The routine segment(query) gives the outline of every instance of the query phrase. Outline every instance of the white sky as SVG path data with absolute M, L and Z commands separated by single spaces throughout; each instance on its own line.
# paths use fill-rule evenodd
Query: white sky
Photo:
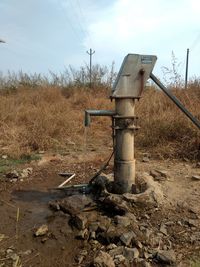
M 108 65 L 114 60 L 118 69 L 124 57 L 128 53 L 156 54 L 158 58 L 154 73 L 162 77 L 161 66 L 171 67 L 171 52 L 173 50 L 180 63 L 180 72 L 184 75 L 185 63 L 186 49 L 190 47 L 189 76 L 200 76 L 200 0 L 194 0 L 102 0 L 0 0 L 0 38 L 5 40 L 7 44 L 0 44 L 0 70 L 4 72 L 8 70 L 15 71 L 22 70 L 26 72 L 37 72 L 46 73 L 50 70 L 57 72 L 61 71 L 70 64 L 76 67 L 82 65 L 90 59 L 86 52 L 90 47 L 96 51 L 93 57 L 94 63 L 98 63 Z

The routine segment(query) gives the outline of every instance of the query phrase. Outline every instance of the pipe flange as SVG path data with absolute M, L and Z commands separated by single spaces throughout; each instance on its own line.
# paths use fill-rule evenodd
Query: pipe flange
M 130 119 L 137 120 L 140 118 L 137 116 L 130 116 L 116 115 L 111 116 L 115 119 Z
M 135 99 L 139 100 L 141 97 L 142 96 L 110 96 L 111 101 L 113 99 Z
M 123 126 L 125 127 L 121 126 L 116 126 L 112 127 L 113 129 L 118 130 L 122 130 L 126 129 L 133 130 L 137 130 L 141 128 L 142 127 L 136 126 Z

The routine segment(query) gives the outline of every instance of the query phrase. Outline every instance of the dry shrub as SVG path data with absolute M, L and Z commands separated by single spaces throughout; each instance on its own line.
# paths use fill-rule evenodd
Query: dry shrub
M 86 107 L 91 108 L 95 108 L 96 103 L 99 109 L 105 101 L 105 95 L 100 97 L 98 92 L 96 96 L 89 91 L 77 90 L 74 89 L 69 98 L 64 97 L 61 90 L 55 87 L 43 87 L 45 88 L 34 89 L 26 88 L 20 89 L 12 94 L 4 94 L 0 95 L 0 142 L 1 154 L 7 154 L 13 157 L 18 157 L 29 154 L 35 151 L 44 150 L 65 148 L 74 143 L 78 145 L 83 143 L 83 124 L 84 110 Z
M 176 106 L 162 91 L 151 89 L 146 90 L 142 98 L 138 104 L 136 111 L 140 118 L 140 122 L 141 128 L 137 134 L 136 143 L 137 147 L 150 150 L 154 153 L 162 157 L 189 158 L 197 158 L 200 156 L 199 151 L 200 147 L 200 131 Z M 185 90 L 181 89 L 172 90 L 177 97 L 193 115 L 200 119 L 200 101 L 199 90 L 193 89 L 189 89 Z
M 113 105 L 108 98 L 108 90 L 104 88 L 93 89 L 79 88 L 71 88 L 69 91 L 51 86 L 40 88 L 22 88 L 12 93 L 0 95 L 0 144 L 1 154 L 7 154 L 13 157 L 19 157 L 25 154 L 29 154 L 41 150 L 46 150 L 67 149 L 74 143 L 73 149 L 84 149 L 84 144 L 85 140 L 83 123 L 84 115 L 84 109 L 113 109 Z M 199 131 L 162 92 L 152 88 L 145 91 L 142 98 L 136 107 L 136 112 L 140 119 L 141 128 L 136 135 L 136 148 L 151 152 L 155 155 L 165 157 L 176 157 L 199 158 L 199 150 L 200 136 Z M 109 118 L 101 117 L 96 118 L 92 118 L 92 123 L 88 133 L 88 145 L 92 146 L 96 145 L 105 149 L 112 144 L 111 139 L 111 131 Z M 195 88 L 191 88 L 187 90 L 175 90 L 174 92 L 190 111 L 200 119 L 200 96 L 199 91 Z

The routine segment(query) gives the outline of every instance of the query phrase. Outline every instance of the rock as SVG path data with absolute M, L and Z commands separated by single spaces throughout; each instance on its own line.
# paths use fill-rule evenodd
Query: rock
M 134 243 L 138 248 L 142 249 L 143 247 L 142 243 L 140 241 L 136 240 Z
M 90 234 L 90 239 L 96 239 L 96 232 L 94 231 L 93 230 Z
M 20 178 L 28 178 L 30 174 L 31 175 L 33 171 L 33 168 L 29 167 L 30 168 L 23 169 L 20 176 L 22 177 Z
M 12 261 L 17 262 L 19 259 L 19 257 L 16 253 L 12 253 L 12 254 L 8 256 L 7 254 L 8 259 L 9 257 Z
M 84 256 L 79 254 L 80 255 L 76 255 L 75 260 L 78 264 L 81 264 L 83 262 L 84 258 Z
M 156 259 L 160 262 L 166 264 L 172 265 L 173 264 L 176 262 L 176 258 L 175 253 L 173 250 L 159 250 L 156 255 Z
M 73 215 L 80 213 L 84 208 L 92 206 L 95 204 L 93 200 L 88 196 L 84 195 L 74 195 L 67 197 L 58 202 L 61 210 L 66 213 L 70 213 L 68 214 Z
M 0 242 L 5 239 L 8 238 L 5 234 L 0 234 Z
M 104 199 L 103 204 L 107 206 L 108 208 L 112 210 L 112 209 L 118 212 L 123 212 L 121 213 L 129 212 L 131 208 L 127 202 L 123 200 L 123 196 L 121 195 L 111 194 L 109 195 Z
M 193 234 L 190 236 L 190 239 L 191 243 L 196 243 L 194 242 L 200 241 L 200 232 L 197 232 Z
M 112 258 L 108 253 L 101 251 L 100 251 L 97 256 L 94 260 L 93 264 L 94 266 L 95 267 L 115 267 L 115 264 Z
M 167 236 L 168 232 L 167 234 L 167 229 L 165 225 L 166 224 L 161 224 L 160 228 L 160 232 Z
M 198 227 L 199 225 L 199 220 L 191 219 L 186 219 L 185 222 L 191 227 Z
M 60 209 L 59 202 L 57 201 L 51 201 L 49 202 L 49 206 L 52 210 L 56 211 L 59 211 Z
M 19 252 L 19 255 L 22 256 L 27 256 L 31 254 L 32 252 L 32 250 L 25 250 L 27 251 L 23 251 Z
M 117 246 L 113 243 L 109 244 L 106 248 L 107 250 L 111 250 L 117 248 Z
M 16 261 L 19 259 L 19 256 L 15 253 L 13 249 L 9 248 L 6 250 L 6 258 L 10 259 L 15 262 Z
M 151 267 L 152 265 L 148 262 L 144 260 L 143 260 L 139 263 L 138 267 Z
M 6 173 L 6 178 L 11 179 L 18 179 L 19 178 L 19 174 L 15 169 L 14 171 Z
M 42 237 L 41 243 L 43 243 L 44 244 L 48 239 L 49 238 L 45 237 L 43 239 Z
M 87 240 L 89 236 L 89 231 L 88 233 L 87 227 L 86 229 L 79 231 L 77 235 L 75 236 L 79 239 Z
M 142 162 L 146 163 L 150 162 L 150 159 L 146 156 L 144 156 L 142 160 Z
M 165 171 L 156 170 L 152 170 L 151 169 L 150 174 L 154 179 L 155 181 L 159 181 L 164 180 L 167 178 L 167 172 Z
M 88 228 L 90 232 L 94 231 L 98 231 L 97 230 L 100 224 L 99 222 L 91 222 L 88 227 Z
M 200 175 L 192 175 L 192 179 L 195 180 L 200 180 Z
M 144 251 L 143 255 L 145 259 L 147 259 L 152 258 L 152 254 L 145 251 Z
M 81 264 L 87 255 L 88 254 L 86 250 L 81 250 L 77 256 L 76 254 L 75 261 L 79 264 Z
M 45 224 L 42 225 L 36 230 L 34 234 L 37 238 L 39 236 L 45 236 L 43 235 L 47 234 L 48 230 L 48 226 Z
M 114 262 L 117 266 L 118 265 L 125 262 L 126 260 L 126 258 L 122 255 L 116 255 L 114 258 Z
M 114 217 L 115 224 L 116 222 L 117 224 L 118 225 L 124 227 L 126 227 L 130 225 L 131 223 L 131 219 L 129 217 L 125 216 L 120 216 L 118 215 Z
M 131 248 L 125 247 L 124 250 L 124 255 L 129 261 L 133 261 L 135 259 L 139 258 L 139 250 L 136 248 Z
M 96 240 L 91 239 L 89 242 L 89 243 L 92 248 L 93 249 L 97 249 L 98 247 L 98 250 L 101 246 L 101 244 Z
M 132 231 L 127 232 L 123 233 L 120 237 L 120 239 L 124 245 L 129 246 L 131 243 L 132 239 L 136 237 L 135 233 Z
M 6 252 L 7 255 L 12 254 L 14 252 L 13 247 L 12 249 L 11 247 L 7 249 Z
M 122 255 L 120 254 L 124 255 L 124 247 L 122 246 L 117 246 L 117 247 L 112 249 L 108 252 L 111 257 L 113 258 L 117 255 Z
M 7 159 L 9 157 L 6 155 L 2 155 L 2 159 Z
M 79 254 L 85 256 L 89 255 L 88 254 L 87 250 L 84 250 L 84 249 L 80 251 Z
M 10 182 L 14 183 L 18 181 L 18 178 L 12 178 L 14 179 L 10 179 Z
M 87 224 L 88 220 L 87 222 L 87 217 L 83 214 L 78 214 L 74 216 L 72 216 L 72 218 L 70 220 L 70 224 L 74 226 L 78 229 L 80 230 L 84 230 L 86 228 Z
M 200 162 L 197 162 L 195 167 L 198 168 L 200 168 Z
M 133 224 L 137 223 L 137 221 L 136 216 L 132 213 L 128 212 L 124 215 L 127 217 L 131 220 L 131 224 L 132 224 L 135 223 Z
M 150 175 L 154 178 L 160 177 L 160 174 L 155 170 L 151 170 L 150 173 Z
M 168 177 L 168 172 L 164 170 L 154 170 L 157 172 L 163 177 L 166 178 Z
M 154 181 L 152 176 L 148 175 L 147 173 L 143 173 L 142 175 L 142 179 L 146 182 L 146 185 L 147 189 L 143 193 L 135 194 L 136 195 L 128 193 L 123 194 L 123 198 L 128 202 L 139 205 L 143 207 L 154 207 L 160 205 L 163 201 L 164 197 L 161 188 L 160 184 Z
M 108 193 L 109 190 L 110 192 L 110 183 L 112 183 L 114 179 L 114 177 L 110 175 L 107 175 L 103 173 L 102 174 L 96 177 L 92 182 L 92 189 L 93 193 L 99 197 L 102 193 Z
M 120 241 L 120 237 L 124 232 L 124 228 L 113 226 L 115 225 L 110 225 L 110 226 L 107 231 L 101 234 L 100 232 L 101 237 L 105 239 L 108 243 L 118 243 Z
M 105 216 L 101 216 L 99 219 L 99 224 L 98 229 L 99 227 L 100 231 L 103 231 L 104 232 L 108 230 L 111 224 L 111 219 L 109 217 Z
M 173 221 L 167 221 L 169 222 L 165 222 L 166 227 L 167 226 L 171 226 L 175 224 Z

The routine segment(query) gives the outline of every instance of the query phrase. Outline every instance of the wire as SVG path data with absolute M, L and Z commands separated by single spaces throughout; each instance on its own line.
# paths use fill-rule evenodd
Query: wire
M 190 51 L 194 50 L 194 49 L 200 40 L 200 32 L 195 39 L 190 47 Z
M 94 180 L 95 178 L 99 176 L 102 172 L 104 170 L 105 170 L 108 165 L 109 165 L 110 161 L 111 160 L 114 153 L 114 149 L 111 154 L 105 164 L 101 167 L 99 171 L 96 172 L 90 180 L 89 183 L 90 185 Z
M 72 4 L 75 3 L 74 1 L 73 3 L 71 2 L 73 1 L 69 0 L 69 2 L 72 8 L 74 14 L 74 18 L 76 22 L 77 20 L 77 23 L 81 31 L 86 38 L 87 36 L 89 40 L 90 39 L 91 44 L 92 42 L 91 37 L 88 31 L 87 32 L 86 22 L 84 26 L 81 20 L 79 15 L 81 15 L 83 20 L 84 20 L 83 11 L 82 11 L 80 3 L 77 1 L 76 0 L 77 5 L 79 9 L 79 13 L 78 15 L 78 13 L 76 8 L 75 5 Z
M 82 40 L 75 28 L 71 22 L 68 16 L 66 16 L 66 15 L 62 8 L 61 9 L 63 13 L 64 17 L 64 18 L 68 25 L 70 25 L 72 31 L 78 42 L 82 42 Z
M 91 179 L 90 178 L 89 184 L 93 184 L 92 183 L 96 177 L 97 177 L 101 174 L 103 170 L 105 170 L 108 165 L 109 165 L 110 161 L 112 158 L 114 154 L 115 148 L 115 126 L 114 128 L 115 124 L 115 121 L 113 117 L 112 118 L 112 138 L 113 146 L 113 150 L 110 156 L 106 162 L 100 169 L 99 171 L 95 173 Z
M 76 0 L 77 5 L 79 9 L 80 14 L 82 17 L 82 21 L 83 19 L 84 25 L 86 30 L 85 31 L 88 36 L 88 38 L 89 38 L 92 45 L 93 45 L 92 37 L 91 37 L 90 33 L 87 29 L 87 26 L 86 17 L 84 13 L 80 3 L 79 0 Z

